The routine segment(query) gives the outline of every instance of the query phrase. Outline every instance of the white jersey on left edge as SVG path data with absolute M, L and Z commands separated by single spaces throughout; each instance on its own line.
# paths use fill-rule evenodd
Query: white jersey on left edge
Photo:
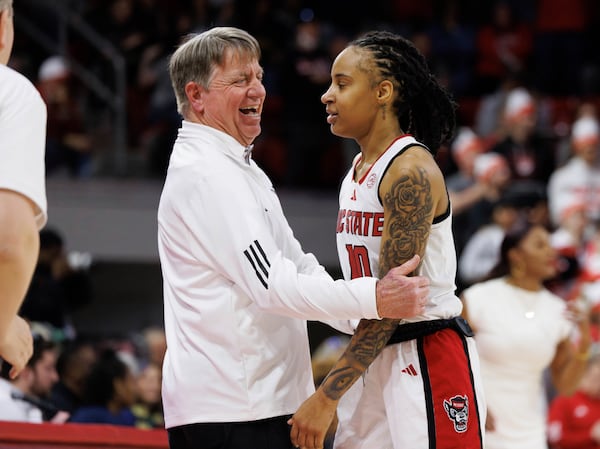
M 17 192 L 30 200 L 35 204 L 36 223 L 39 230 L 47 223 L 47 205 L 44 158 L 46 137 L 47 111 L 46 105 L 35 87 L 25 76 L 6 66 L 0 64 L 0 188 Z
M 405 149 L 413 145 L 422 145 L 411 136 L 406 135 L 396 139 L 357 183 L 354 179 L 355 168 L 360 159 L 360 153 L 355 159 L 340 188 L 338 220 L 336 229 L 338 254 L 344 278 L 349 279 L 365 276 L 380 277 L 378 272 L 381 238 L 384 228 L 384 210 L 378 194 L 380 182 L 394 158 L 400 156 Z M 447 318 L 459 315 L 462 310 L 462 305 L 455 293 L 456 255 L 452 233 L 450 210 L 448 213 L 435 218 L 431 230 L 422 262 L 417 273 L 430 279 L 430 293 L 425 316 L 417 317 L 407 321 L 418 321 L 430 319 Z

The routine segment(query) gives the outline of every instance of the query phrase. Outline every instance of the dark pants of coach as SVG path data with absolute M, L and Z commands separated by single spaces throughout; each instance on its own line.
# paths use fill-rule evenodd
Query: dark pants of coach
M 168 429 L 168 435 L 170 449 L 294 449 L 290 437 L 290 426 L 286 423 L 290 416 L 285 416 L 256 421 L 224 423 L 203 423 L 180 426 Z

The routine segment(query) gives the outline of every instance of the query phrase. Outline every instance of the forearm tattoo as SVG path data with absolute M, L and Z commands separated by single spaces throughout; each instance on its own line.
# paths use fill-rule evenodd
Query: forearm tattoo
M 360 322 L 349 344 L 344 353 L 335 366 L 322 383 L 321 388 L 328 397 L 334 400 L 339 399 L 362 374 L 382 350 L 385 346 L 389 338 L 393 333 L 399 321 L 390 319 L 376 320 L 369 320 L 363 319 Z
M 403 175 L 396 180 L 383 198 L 383 204 L 386 211 L 385 225 L 387 238 L 382 243 L 379 266 L 379 276 L 385 275 L 391 267 L 397 266 L 407 261 L 416 254 L 423 255 L 430 230 L 433 208 L 433 202 L 430 183 L 425 169 L 421 167 L 403 170 Z M 346 350 L 322 384 L 321 389 L 331 399 L 338 400 L 362 374 L 383 349 L 398 325 L 399 320 L 368 320 L 362 319 L 359 324 Z

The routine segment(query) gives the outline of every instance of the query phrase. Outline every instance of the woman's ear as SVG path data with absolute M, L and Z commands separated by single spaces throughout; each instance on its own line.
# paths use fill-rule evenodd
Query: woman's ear
M 522 251 L 517 247 L 513 247 L 508 251 L 507 256 L 509 267 L 510 274 L 514 277 L 519 277 L 524 275 L 526 268 L 526 264 L 522 257 Z
M 388 80 L 384 80 L 379 83 L 377 90 L 377 98 L 379 103 L 382 104 L 390 103 L 394 94 L 394 87 L 393 83 Z

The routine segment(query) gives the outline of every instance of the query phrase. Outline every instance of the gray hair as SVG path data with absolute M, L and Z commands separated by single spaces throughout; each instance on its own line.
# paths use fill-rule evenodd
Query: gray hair
M 193 81 L 206 88 L 210 84 L 215 68 L 223 64 L 224 55 L 227 50 L 231 50 L 237 54 L 259 60 L 261 55 L 260 47 L 257 40 L 244 30 L 232 27 L 215 27 L 201 33 L 189 36 L 172 55 L 169 62 L 169 72 L 174 92 L 176 96 L 178 112 L 185 116 L 189 108 L 189 103 L 185 91 L 185 87 L 188 82 Z

